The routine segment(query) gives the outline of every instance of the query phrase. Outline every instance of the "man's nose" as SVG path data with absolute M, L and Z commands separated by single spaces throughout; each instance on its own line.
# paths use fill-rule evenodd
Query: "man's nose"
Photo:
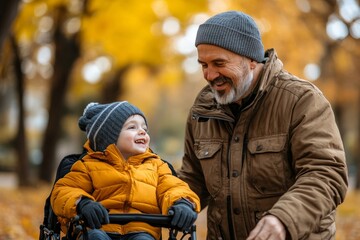
M 210 67 L 209 67 L 205 70 L 204 71 L 204 78 L 208 81 L 212 81 L 220 76 L 220 75 L 216 68 Z

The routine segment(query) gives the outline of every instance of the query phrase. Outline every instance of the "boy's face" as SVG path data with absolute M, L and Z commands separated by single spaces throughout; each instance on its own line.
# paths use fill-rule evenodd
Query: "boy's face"
M 150 137 L 147 131 L 148 131 L 147 126 L 143 117 L 139 115 L 133 115 L 128 118 L 124 124 L 121 130 L 116 144 L 121 153 L 126 160 L 131 156 L 137 155 L 145 152 L 149 146 L 150 141 Z

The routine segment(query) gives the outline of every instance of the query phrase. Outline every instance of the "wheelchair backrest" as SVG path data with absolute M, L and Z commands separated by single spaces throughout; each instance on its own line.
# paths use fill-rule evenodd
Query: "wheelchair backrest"
M 50 234 L 59 235 L 60 233 L 60 226 L 57 220 L 57 217 L 53 211 L 50 202 L 50 198 L 52 190 L 51 191 L 49 195 L 45 201 L 44 210 L 44 214 L 43 223 L 40 227 L 40 231 L 39 240 L 43 240 L 47 239 L 47 236 L 45 236 L 44 231 L 45 230 L 49 232 Z M 74 163 L 82 158 L 86 153 L 84 150 L 83 153 L 81 153 L 71 154 L 66 156 L 61 160 L 57 169 L 55 179 L 53 185 L 54 186 L 57 180 L 58 180 L 63 177 L 69 172 L 70 172 L 71 168 Z

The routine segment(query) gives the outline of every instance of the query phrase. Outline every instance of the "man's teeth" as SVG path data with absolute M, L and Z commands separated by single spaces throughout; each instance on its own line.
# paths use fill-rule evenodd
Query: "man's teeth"
M 224 84 L 226 82 L 223 80 L 217 80 L 215 83 L 215 85 L 219 86 L 220 85 Z

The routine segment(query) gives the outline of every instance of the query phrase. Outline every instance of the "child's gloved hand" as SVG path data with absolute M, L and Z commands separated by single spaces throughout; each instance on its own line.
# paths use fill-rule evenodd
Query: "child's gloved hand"
M 77 208 L 78 213 L 82 215 L 87 226 L 91 228 L 92 229 L 96 228 L 97 229 L 101 228 L 102 224 L 107 224 L 110 222 L 109 219 L 109 215 L 107 209 L 102 205 L 98 202 L 96 202 L 88 198 L 84 198 L 78 203 Z
M 177 201 L 176 201 L 173 206 L 170 207 L 168 215 L 173 215 L 173 217 L 171 223 L 172 226 L 178 228 L 182 230 L 184 230 L 188 229 L 193 225 L 197 218 L 197 214 L 194 210 L 194 208 L 193 204 L 189 201 L 185 199 L 181 199 Z

